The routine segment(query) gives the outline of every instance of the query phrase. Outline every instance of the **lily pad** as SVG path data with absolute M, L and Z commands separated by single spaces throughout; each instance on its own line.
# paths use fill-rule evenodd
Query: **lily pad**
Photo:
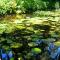
M 15 43 L 15 41 L 11 46 L 11 48 L 18 48 L 22 46 L 23 45 L 19 43 Z
M 32 48 L 32 52 L 37 53 L 41 53 L 41 49 L 39 48 Z
M 33 42 L 27 44 L 31 47 L 33 47 L 37 45 Z

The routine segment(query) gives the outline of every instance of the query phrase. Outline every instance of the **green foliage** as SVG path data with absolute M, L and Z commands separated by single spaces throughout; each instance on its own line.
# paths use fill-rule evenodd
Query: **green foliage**
M 23 12 L 32 12 L 36 10 L 52 10 L 56 8 L 55 4 L 56 6 L 56 1 L 50 0 L 16 0 L 17 6 L 17 10 L 21 10 Z M 59 0 L 58 2 L 58 6 L 59 6 Z M 58 7 L 58 8 L 59 8 L 60 7 Z
M 52 1 L 48 0 L 50 1 L 46 0 L 1 0 L 3 1 L 0 0 L 0 15 L 6 14 L 9 13 L 14 13 L 12 12 L 19 13 L 30 13 L 37 10 L 52 10 L 56 8 L 57 10 L 57 6 L 59 10 L 59 0 L 58 3 L 56 1 L 50 0 Z
M 34 0 L 37 8 L 37 10 L 45 10 L 47 7 L 47 2 L 45 2 L 41 0 Z
M 23 11 L 24 12 L 32 12 L 36 10 L 45 10 L 47 7 L 47 3 L 42 1 L 43 0 L 16 0 L 17 5 L 17 9 L 19 9 Z
M 0 14 L 2 14 L 2 15 L 8 12 L 9 10 L 9 13 L 12 13 L 12 11 L 16 6 L 16 4 L 14 0 L 0 0 Z
M 34 11 L 36 7 L 35 8 L 35 4 L 34 0 L 16 0 L 17 5 L 17 9 L 22 10 L 24 12 L 33 12 Z

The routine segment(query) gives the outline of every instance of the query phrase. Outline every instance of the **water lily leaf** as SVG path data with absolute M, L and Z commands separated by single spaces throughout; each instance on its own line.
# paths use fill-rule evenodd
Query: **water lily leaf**
M 32 48 L 32 52 L 37 53 L 41 53 L 41 49 L 39 48 Z

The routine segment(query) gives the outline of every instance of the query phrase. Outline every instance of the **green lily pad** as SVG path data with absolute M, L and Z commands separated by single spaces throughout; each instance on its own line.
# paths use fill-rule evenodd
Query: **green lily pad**
M 54 43 L 55 44 L 53 45 L 60 46 L 60 41 L 58 41 Z
M 27 44 L 31 47 L 33 47 L 37 45 L 33 42 Z
M 10 49 L 9 48 L 9 46 L 1 46 L 6 50 Z
M 34 48 L 33 47 L 32 52 L 37 53 L 41 53 L 41 49 L 39 48 Z
M 11 48 L 18 48 L 22 46 L 22 44 L 18 43 L 13 43 L 11 46 Z

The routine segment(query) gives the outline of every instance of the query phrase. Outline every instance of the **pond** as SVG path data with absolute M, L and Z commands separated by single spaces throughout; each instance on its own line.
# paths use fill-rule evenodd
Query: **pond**
M 22 30 L 22 34 L 26 34 L 26 33 L 29 33 L 29 31 L 31 31 L 35 33 L 31 35 L 35 35 L 36 37 L 34 37 L 38 39 L 39 38 L 39 36 L 42 36 L 41 34 L 45 31 L 44 29 L 47 29 L 47 26 L 50 26 L 50 29 L 49 32 L 46 33 L 49 33 L 50 35 L 53 36 L 51 37 L 52 38 L 52 37 L 59 37 L 60 35 L 55 33 L 56 32 L 60 33 L 59 31 L 59 28 L 60 28 L 60 22 L 59 22 L 59 19 L 60 19 L 60 14 L 59 14 L 60 12 L 55 12 L 55 11 L 53 12 L 52 11 L 37 11 L 31 14 L 16 14 L 16 15 L 14 14 L 13 15 L 6 15 L 6 16 L 0 18 L 0 34 L 3 34 L 3 33 L 13 33 L 17 28 L 18 30 Z M 23 32 L 23 29 L 27 30 L 26 29 L 29 30 L 28 32 L 25 33 L 25 32 Z M 46 27 L 44 27 L 45 25 Z M 31 37 L 29 39 L 31 39 Z M 46 26 L 46 25 L 48 25 Z M 33 39 L 34 40 L 34 38 Z M 26 37 L 26 36 L 25 36 Z M 38 37 L 37 36 L 38 36 Z M 47 40 L 48 40 L 48 39 Z
M 60 42 L 57 40 L 59 40 L 60 34 L 60 12 L 57 12 L 53 11 L 55 12 L 49 11 L 37 11 L 31 14 L 19 14 L 7 15 L 3 17 L 0 18 L 0 44 L 1 42 L 2 46 L 0 46 L 1 47 L 6 49 L 7 50 L 10 48 L 15 48 L 13 49 L 16 53 L 17 50 L 17 52 L 21 52 L 18 50 L 21 50 L 25 53 L 27 53 L 27 51 L 30 51 L 31 48 L 36 47 L 37 44 L 35 44 L 35 41 L 39 39 L 44 40 L 46 43 L 47 44 L 53 41 L 54 42 L 56 43 L 55 44 L 57 47 L 58 45 L 59 44 L 60 47 L 60 44 L 59 43 L 55 42 L 55 40 L 56 41 Z M 39 48 L 34 49 L 37 50 L 35 49 L 40 50 Z M 29 52 L 28 55 L 31 56 L 29 54 L 31 53 Z M 24 48 L 26 50 L 23 50 Z M 23 49 L 22 48 L 23 45 Z M 16 48 L 16 51 L 15 50 Z

